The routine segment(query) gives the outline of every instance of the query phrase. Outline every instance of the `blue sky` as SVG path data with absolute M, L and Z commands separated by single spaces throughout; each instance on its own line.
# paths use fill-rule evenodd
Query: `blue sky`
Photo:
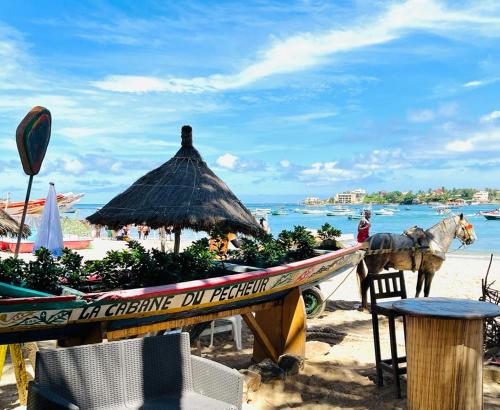
M 48 181 L 54 181 L 59 192 L 86 192 L 85 202 L 106 202 L 142 175 L 170 158 L 179 147 L 181 125 L 193 125 L 195 144 L 214 171 L 244 200 L 288 200 L 310 195 L 328 196 L 340 191 L 360 187 L 370 190 L 416 190 L 431 187 L 497 187 L 500 167 L 500 5 L 499 1 L 443 2 L 430 0 L 396 1 L 304 1 L 204 2 L 120 1 L 46 2 L 1 0 L 0 19 L 0 197 L 11 191 L 14 198 L 22 198 L 27 180 L 20 165 L 14 138 L 16 126 L 33 105 L 44 105 L 53 115 L 52 140 L 41 172 L 35 180 L 33 196 L 45 196 Z

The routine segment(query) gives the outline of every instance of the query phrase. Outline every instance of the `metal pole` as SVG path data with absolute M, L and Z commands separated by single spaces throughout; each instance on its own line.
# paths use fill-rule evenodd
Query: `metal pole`
M 33 179 L 33 175 L 30 175 L 29 180 L 23 211 L 21 221 L 16 245 L 14 258 L 17 258 L 18 256 L 20 245 L 25 220 L 26 216 L 28 203 L 31 191 Z

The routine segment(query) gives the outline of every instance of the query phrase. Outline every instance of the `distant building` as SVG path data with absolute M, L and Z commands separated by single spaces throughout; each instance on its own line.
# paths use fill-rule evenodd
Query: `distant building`
M 323 203 L 319 197 L 306 197 L 304 201 L 304 205 L 308 205 L 312 206 L 316 205 L 320 205 Z
M 335 203 L 342 204 L 357 204 L 362 203 L 366 194 L 366 191 L 362 189 L 355 189 L 355 190 L 348 192 L 340 193 L 336 194 L 335 199 Z
M 477 202 L 488 202 L 489 200 L 489 193 L 486 191 L 477 191 L 477 192 L 473 194 L 472 201 Z

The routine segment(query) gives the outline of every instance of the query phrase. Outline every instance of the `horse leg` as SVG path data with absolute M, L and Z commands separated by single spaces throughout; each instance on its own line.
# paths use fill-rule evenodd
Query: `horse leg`
M 357 266 L 357 273 L 359 281 L 360 286 L 361 306 L 362 309 L 367 309 L 367 291 L 368 287 L 367 286 L 366 275 L 367 275 L 365 267 L 364 261 L 361 261 Z
M 423 286 L 425 276 L 423 271 L 419 269 L 418 273 L 417 284 L 416 288 L 416 292 L 415 297 L 418 298 Z
M 426 272 L 425 279 L 424 293 L 424 297 L 428 297 L 429 296 L 432 280 L 433 280 L 434 272 Z

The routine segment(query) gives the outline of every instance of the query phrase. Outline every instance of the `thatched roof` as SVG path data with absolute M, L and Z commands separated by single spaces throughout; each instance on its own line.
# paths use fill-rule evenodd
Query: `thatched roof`
M 261 228 L 249 211 L 231 191 L 224 182 L 212 172 L 192 144 L 192 128 L 185 125 L 182 129 L 182 146 L 173 158 L 139 179 L 125 191 L 114 198 L 100 210 L 87 218 L 93 224 L 104 225 L 114 229 L 130 224 L 145 224 L 154 229 L 162 227 L 172 227 L 176 229 L 189 228 L 198 231 L 210 231 L 216 224 L 230 231 L 252 234 L 260 234 Z
M 19 224 L 8 214 L 4 210 L 0 209 L 0 236 L 17 236 L 19 229 Z M 23 237 L 29 236 L 31 232 L 28 226 L 24 225 L 23 233 Z

